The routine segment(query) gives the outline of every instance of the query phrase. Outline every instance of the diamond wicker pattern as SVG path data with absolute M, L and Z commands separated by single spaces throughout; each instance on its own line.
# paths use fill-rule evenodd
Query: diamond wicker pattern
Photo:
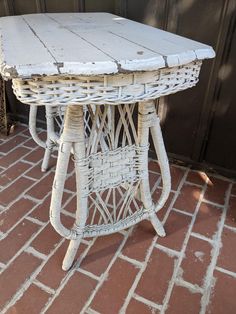
M 64 77 L 50 76 L 34 78 L 29 80 L 13 79 L 13 89 L 18 99 L 23 103 L 39 105 L 46 105 L 81 104 L 104 104 L 131 103 L 144 100 L 153 99 L 192 87 L 198 82 L 198 77 L 202 61 L 195 61 L 188 64 L 172 68 L 160 69 L 156 71 L 129 73 L 89 77 L 84 77 L 80 76 L 76 77 Z

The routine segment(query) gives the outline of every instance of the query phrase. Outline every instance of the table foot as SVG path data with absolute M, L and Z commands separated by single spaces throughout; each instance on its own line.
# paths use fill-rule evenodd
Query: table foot
M 82 237 L 79 237 L 81 238 L 75 240 L 71 240 L 69 245 L 65 256 L 62 265 L 62 270 L 67 271 L 72 267 L 75 257 L 81 242 Z
M 151 216 L 150 219 L 151 222 L 157 234 L 161 237 L 165 237 L 166 235 L 164 228 L 162 224 L 158 218 L 157 218 L 156 214 L 155 214 Z
M 47 143 L 47 146 L 45 149 L 43 160 L 41 167 L 41 171 L 44 172 L 46 172 L 47 171 L 49 167 L 49 163 L 52 151 L 52 149 L 50 146 L 49 148 Z

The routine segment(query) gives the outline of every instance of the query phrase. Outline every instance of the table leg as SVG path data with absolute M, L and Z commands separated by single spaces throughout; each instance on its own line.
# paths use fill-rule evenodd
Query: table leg
M 48 168 L 49 164 L 49 162 L 53 149 L 57 144 L 57 141 L 58 139 L 55 132 L 54 119 L 54 117 L 57 113 L 57 107 L 53 107 L 48 105 L 45 106 L 46 115 L 47 133 L 47 137 L 45 151 L 41 167 L 42 172 L 46 172 Z
M 161 130 L 158 116 L 157 115 L 154 101 L 147 101 L 139 103 L 139 118 L 138 122 L 139 128 L 139 142 L 141 146 L 148 144 L 148 140 L 149 130 L 150 129 L 159 163 L 161 172 L 163 186 L 162 191 L 160 198 L 153 211 L 149 218 L 155 230 L 159 236 L 165 236 L 165 231 L 161 223 L 157 217 L 156 212 L 160 210 L 164 205 L 169 195 L 171 188 L 171 180 L 168 160 L 164 144 Z M 148 177 L 142 180 L 140 187 L 141 195 L 141 199 L 143 203 L 145 208 L 152 208 L 152 202 Z M 144 161 L 145 164 L 148 161 Z
M 33 106 L 30 106 L 29 119 L 29 131 L 33 139 L 39 146 L 44 148 L 46 147 L 46 143 L 39 138 L 37 133 L 36 122 L 38 108 L 39 107 L 31 105 Z
M 62 269 L 67 270 L 71 267 L 82 237 L 84 225 L 85 225 L 87 217 L 87 193 L 86 189 L 88 186 L 86 171 L 86 165 L 83 165 L 83 160 L 85 156 L 85 138 L 84 131 L 83 110 L 83 106 L 72 106 L 72 105 L 67 108 L 64 127 L 59 148 L 57 165 L 54 179 L 50 211 L 50 219 L 51 223 L 57 232 L 64 237 L 71 240 L 70 244 L 64 259 Z M 75 169 L 76 173 L 77 208 L 76 213 L 76 220 L 73 228 L 70 230 L 63 226 L 60 219 L 60 214 L 64 185 L 66 177 L 68 165 L 71 149 L 73 149 L 75 158 L 77 160 L 82 160 L 82 162 L 76 165 Z

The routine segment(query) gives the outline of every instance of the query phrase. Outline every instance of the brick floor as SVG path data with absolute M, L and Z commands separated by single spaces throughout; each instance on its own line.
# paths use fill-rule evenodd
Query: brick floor
M 187 314 L 192 313 L 235 314 L 236 308 L 236 183 L 221 176 L 206 173 L 171 164 L 172 190 L 169 198 L 163 209 L 157 215 L 164 223 L 167 234 L 166 238 L 157 238 L 150 221 L 144 221 L 129 230 L 108 236 L 95 239 L 87 239 L 82 242 L 76 256 L 77 260 L 76 266 L 68 272 L 62 272 L 61 265 L 68 243 L 59 236 L 49 224 L 50 191 L 55 169 L 55 157 L 51 162 L 51 169 L 46 173 L 39 172 L 44 151 L 33 143 L 25 125 L 19 125 L 11 136 L 1 138 L 0 145 L 0 312 L 9 314 L 42 313 L 68 314 L 123 313 L 133 314 L 162 313 Z M 63 197 L 63 223 L 70 226 L 73 221 L 72 214 L 75 209 L 75 182 L 73 174 L 73 163 L 70 163 L 69 174 L 66 184 L 66 191 Z M 158 163 L 154 160 L 150 160 L 149 167 L 153 199 L 158 202 L 162 186 Z M 41 134 L 45 137 L 45 132 L 41 130 Z

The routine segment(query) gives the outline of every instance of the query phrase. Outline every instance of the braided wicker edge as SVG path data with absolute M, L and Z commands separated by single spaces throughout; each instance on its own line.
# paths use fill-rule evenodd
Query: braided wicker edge
M 113 75 L 96 76 L 92 77 L 86 76 L 69 76 L 65 77 L 59 76 L 50 76 L 34 78 L 29 80 L 17 79 L 13 79 L 13 89 L 16 96 L 23 103 L 34 105 L 50 105 L 85 104 L 109 104 L 132 103 L 144 100 L 149 100 L 170 94 L 195 86 L 197 82 L 202 62 L 200 61 L 195 61 L 186 65 L 170 68 L 166 68 L 148 72 L 142 72 L 128 73 Z

